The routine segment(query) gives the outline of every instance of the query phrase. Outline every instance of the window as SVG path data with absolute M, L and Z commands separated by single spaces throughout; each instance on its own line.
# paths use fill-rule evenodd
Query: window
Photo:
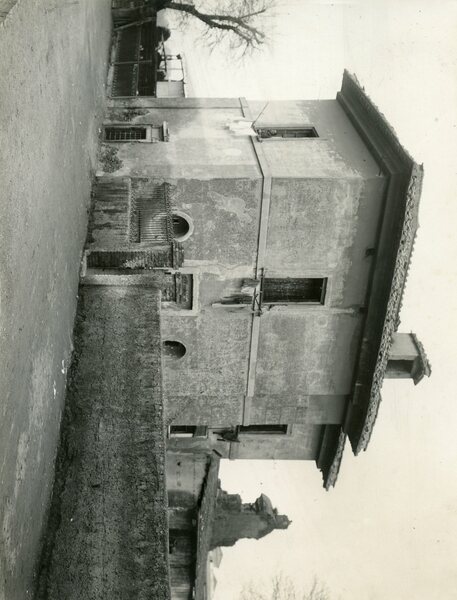
M 175 240 L 180 242 L 184 241 L 189 238 L 193 231 L 193 224 L 191 219 L 185 214 L 181 212 L 175 211 L 172 214 L 172 218 L 173 236 Z
M 319 137 L 315 128 L 311 126 L 301 127 L 276 127 L 270 126 L 268 127 L 256 127 L 257 133 L 260 139 L 279 138 L 314 138 Z
M 154 202 L 155 199 L 145 198 L 139 198 L 135 203 L 135 222 L 131 233 L 134 237 L 134 241 L 139 242 L 153 244 L 159 244 L 168 241 L 167 222 L 167 215 L 163 207 L 160 202 Z
M 165 184 L 161 185 L 157 185 L 147 191 L 132 189 L 130 232 L 129 237 L 131 242 L 140 243 L 145 243 L 151 245 L 159 245 L 171 242 L 173 237 L 172 226 L 172 218 L 169 199 L 168 185 Z
M 105 127 L 105 141 L 131 141 L 146 140 L 146 128 L 142 127 Z
M 207 438 L 207 426 L 175 425 L 171 425 L 169 429 L 169 437 L 190 438 L 198 438 L 196 437 Z
M 262 299 L 262 303 L 313 303 L 324 304 L 327 280 L 326 278 L 266 278 L 263 280 Z
M 192 310 L 193 298 L 193 275 L 185 273 L 169 273 L 165 272 L 163 275 L 163 283 L 161 287 L 162 294 L 161 296 L 161 300 L 166 306 L 170 306 L 170 303 L 180 309 Z
M 168 141 L 168 128 L 165 121 L 161 126 L 146 125 L 142 126 L 108 125 L 104 129 L 104 140 L 110 142 L 148 142 L 150 143 L 162 141 Z
M 414 360 L 396 359 L 390 359 L 387 364 L 386 373 L 386 378 L 410 378 L 413 367 Z
M 180 238 L 186 235 L 189 230 L 189 223 L 184 218 L 177 214 L 173 214 L 173 232 L 176 239 Z
M 173 340 L 165 340 L 162 345 L 162 349 L 163 355 L 166 358 L 177 360 L 182 358 L 186 353 L 186 348 L 181 342 Z
M 273 425 L 266 424 L 261 425 L 255 425 L 239 426 L 239 433 L 242 434 L 280 434 L 282 435 L 287 434 L 288 429 L 288 425 L 284 424 L 279 425 L 271 424 Z

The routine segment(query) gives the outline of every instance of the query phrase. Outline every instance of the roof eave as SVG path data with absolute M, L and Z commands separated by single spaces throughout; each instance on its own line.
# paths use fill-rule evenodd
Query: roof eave
M 344 429 L 348 433 L 353 450 L 356 455 L 368 445 L 381 401 L 380 393 L 385 373 L 393 334 L 399 325 L 399 316 L 414 240 L 418 225 L 418 210 L 423 178 L 423 167 L 415 162 L 410 155 L 401 145 L 393 129 L 378 109 L 368 97 L 356 78 L 345 71 L 341 90 L 336 97 L 361 137 L 387 177 L 388 183 L 384 215 L 370 296 L 368 303 L 357 370 L 353 385 L 353 391 L 345 422 Z
M 334 456 L 332 461 L 327 471 L 323 473 L 323 485 L 327 492 L 331 487 L 335 486 L 337 481 L 341 466 L 347 437 L 345 433 L 341 430 L 339 437 Z

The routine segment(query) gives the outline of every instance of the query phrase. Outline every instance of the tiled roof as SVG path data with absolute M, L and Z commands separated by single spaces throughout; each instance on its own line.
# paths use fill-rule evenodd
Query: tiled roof
M 345 71 L 341 92 L 336 96 L 368 147 L 389 177 L 389 191 L 396 200 L 390 200 L 390 225 L 396 224 L 390 235 L 384 235 L 383 247 L 384 257 L 384 266 L 378 273 L 378 291 L 384 288 L 385 292 L 384 298 L 372 297 L 368 310 L 367 319 L 372 319 L 363 350 L 355 387 L 355 392 L 345 428 L 349 436 L 355 455 L 367 448 L 378 412 L 381 400 L 381 390 L 386 370 L 393 337 L 400 323 L 400 314 L 407 277 L 418 224 L 418 211 L 423 179 L 423 169 L 402 146 L 394 130 L 380 111 L 367 95 L 355 76 Z M 336 482 L 342 452 L 339 447 L 333 458 L 332 467 L 327 479 L 326 488 Z M 430 374 L 430 367 L 424 352 L 417 346 L 424 366 L 424 374 Z
M 339 473 L 344 451 L 346 441 L 347 437 L 345 433 L 341 430 L 338 440 L 336 451 L 332 462 L 328 470 L 324 475 L 324 486 L 326 490 L 329 490 L 330 488 L 335 486 Z
M 358 444 L 354 450 L 356 454 L 366 449 L 369 443 L 381 400 L 381 390 L 385 374 L 393 336 L 399 324 L 399 317 L 407 275 L 417 227 L 417 214 L 422 184 L 423 170 L 421 166 L 414 163 L 407 193 L 406 205 L 401 237 L 398 249 L 392 283 L 377 360 L 373 376 L 370 395 L 363 429 Z
M 431 374 L 431 365 L 425 352 L 424 345 L 420 342 L 415 334 L 411 334 L 414 342 L 419 353 L 421 364 L 422 369 L 421 370 L 421 376 L 415 379 L 415 384 L 419 383 L 419 382 L 425 374 L 428 378 Z

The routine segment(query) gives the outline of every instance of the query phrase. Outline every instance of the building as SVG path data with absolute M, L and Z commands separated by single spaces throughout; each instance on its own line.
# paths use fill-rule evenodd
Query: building
M 221 547 L 232 546 L 241 538 L 259 539 L 277 529 L 287 529 L 290 523 L 287 516 L 278 514 L 268 497 L 263 494 L 253 503 L 242 503 L 241 498 L 238 494 L 229 494 L 222 490 L 218 479 L 219 467 L 219 458 L 216 453 L 174 452 L 167 455 L 167 488 L 168 496 L 169 550 L 168 558 L 170 578 L 170 591 L 172 600 L 187 600 L 192 597 L 201 600 L 211 600 L 216 583 L 213 568 L 219 566 L 222 558 Z
M 421 344 L 413 333 L 398 333 L 400 307 L 415 235 L 423 170 L 401 146 L 392 129 L 353 76 L 345 71 L 342 86 L 335 100 L 271 102 L 264 103 L 233 99 L 134 96 L 111 99 L 104 131 L 102 162 L 95 190 L 94 210 L 82 273 L 85 283 L 127 274 L 160 278 L 162 293 L 161 326 L 163 345 L 163 376 L 170 451 L 215 451 L 231 460 L 260 458 L 314 460 L 322 472 L 326 489 L 335 483 L 347 436 L 355 453 L 367 448 L 380 402 L 380 391 L 384 377 L 410 377 L 416 383 L 431 370 Z
M 353 76 L 346 72 L 336 100 L 257 102 L 227 98 L 206 99 L 186 97 L 181 55 L 171 55 L 152 15 L 145 15 L 139 2 L 116 0 L 114 44 L 108 82 L 111 97 L 103 127 L 99 168 L 92 192 L 93 206 L 82 264 L 74 358 L 67 388 L 67 400 L 47 535 L 39 570 L 37 599 L 98 597 L 101 590 L 125 598 L 140 597 L 210 600 L 214 589 L 213 552 L 244 537 L 260 537 L 290 524 L 263 494 L 252 506 L 219 489 L 219 458 L 314 460 L 321 471 L 326 489 L 335 484 L 347 437 L 356 454 L 368 445 L 379 407 L 383 377 L 410 378 L 417 384 L 431 370 L 416 334 L 398 332 L 400 310 L 416 229 L 423 170 L 402 147 L 391 128 Z M 173 74 L 172 61 L 178 61 L 178 77 Z

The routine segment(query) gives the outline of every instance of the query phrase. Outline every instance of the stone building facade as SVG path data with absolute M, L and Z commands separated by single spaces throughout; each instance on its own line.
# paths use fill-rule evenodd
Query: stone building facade
M 167 475 L 169 538 L 169 551 L 168 558 L 170 577 L 170 591 L 172 600 L 210 600 L 215 584 L 212 566 L 214 551 L 219 555 L 218 565 L 221 559 L 221 547 L 233 546 L 238 540 L 246 538 L 260 539 L 275 530 L 286 530 L 291 522 L 286 515 L 279 514 L 267 496 L 262 493 L 254 503 L 242 503 L 241 498 L 238 494 L 230 494 L 222 490 L 218 477 L 220 460 L 216 453 L 196 452 L 169 452 L 167 456 Z
M 159 277 L 162 291 L 161 320 L 165 409 L 170 451 L 217 451 L 223 458 L 306 459 L 317 461 L 327 488 L 335 483 L 347 436 L 355 453 L 367 447 L 380 402 L 380 390 L 384 376 L 413 378 L 416 383 L 431 370 L 416 335 L 397 333 L 401 301 L 416 229 L 422 170 L 402 147 L 395 134 L 354 77 L 346 72 L 337 99 L 259 103 L 242 99 L 158 98 L 150 97 L 112 98 L 104 126 L 101 168 L 98 172 L 93 214 L 82 274 L 86 283 L 133 273 Z

